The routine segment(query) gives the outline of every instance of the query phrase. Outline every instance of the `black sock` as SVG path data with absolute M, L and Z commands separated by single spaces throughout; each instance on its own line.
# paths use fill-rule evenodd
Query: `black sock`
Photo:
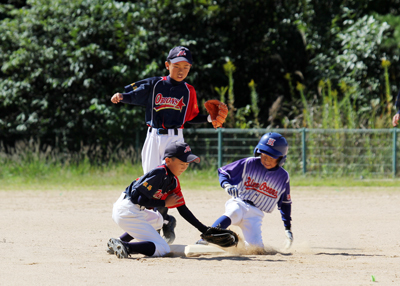
M 126 232 L 122 235 L 121 235 L 119 239 L 122 241 L 127 242 L 128 242 L 134 239 L 133 237 Z
M 127 247 L 130 254 L 137 253 L 143 254 L 147 256 L 151 256 L 155 253 L 156 247 L 154 243 L 149 241 L 142 241 L 144 242 L 139 242 L 127 243 L 125 244 Z

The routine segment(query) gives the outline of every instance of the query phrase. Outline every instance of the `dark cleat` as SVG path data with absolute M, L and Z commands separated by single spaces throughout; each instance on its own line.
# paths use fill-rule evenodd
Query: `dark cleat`
M 174 242 L 175 238 L 175 234 L 174 230 L 176 226 L 176 220 L 173 216 L 169 215 L 169 221 L 168 223 L 163 225 L 163 239 L 170 245 Z

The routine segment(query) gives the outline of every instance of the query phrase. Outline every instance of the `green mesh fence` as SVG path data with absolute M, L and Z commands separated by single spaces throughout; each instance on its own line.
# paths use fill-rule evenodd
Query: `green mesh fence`
M 356 129 L 266 129 L 184 129 L 184 135 L 185 141 L 190 144 L 193 152 L 201 157 L 203 166 L 220 166 L 245 157 L 252 156 L 254 149 L 262 135 L 269 132 L 277 132 L 283 135 L 287 139 L 289 146 L 288 158 L 285 167 L 289 172 L 301 173 L 313 175 L 358 176 L 362 175 L 395 176 L 399 175 L 399 161 L 398 154 L 400 129 L 372 129 L 368 130 Z

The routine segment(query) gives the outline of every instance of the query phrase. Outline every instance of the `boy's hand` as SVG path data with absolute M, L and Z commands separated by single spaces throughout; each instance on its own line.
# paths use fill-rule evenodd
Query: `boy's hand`
M 175 194 L 172 194 L 168 196 L 165 201 L 165 207 L 172 207 L 176 205 L 181 202 L 182 197 L 179 197 L 179 196 Z
M 224 187 L 225 190 L 229 195 L 234 197 L 234 198 L 238 197 L 238 192 L 239 192 L 237 188 L 238 187 L 233 186 L 229 184 L 225 184 Z
M 123 95 L 121 93 L 117 93 L 113 95 L 111 99 L 111 101 L 115 104 L 116 104 L 123 100 Z
M 393 126 L 397 126 L 398 122 L 400 118 L 400 114 L 398 113 L 395 115 L 394 116 L 392 122 Z

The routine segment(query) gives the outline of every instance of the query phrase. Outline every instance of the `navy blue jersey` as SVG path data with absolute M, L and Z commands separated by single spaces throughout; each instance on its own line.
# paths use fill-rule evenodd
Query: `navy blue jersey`
M 192 213 L 187 207 L 185 203 L 178 178 L 170 171 L 166 165 L 161 165 L 142 176 L 131 183 L 124 192 L 131 202 L 147 208 L 164 207 L 165 205 L 165 200 L 170 194 L 175 194 L 181 198 L 176 205 L 171 206 L 167 208 L 177 208 L 178 211 L 183 218 L 203 233 L 207 230 L 208 227 L 201 223 Z
M 183 81 L 178 82 L 170 78 L 170 76 L 154 77 L 138 81 L 125 87 L 125 93 L 123 93 L 123 100 L 120 102 L 142 106 L 146 108 L 145 117 L 146 124 L 151 127 L 168 129 L 179 128 L 183 128 L 184 123 L 191 120 L 197 116 L 199 112 L 196 93 L 194 87 Z
M 396 112 L 400 114 L 400 90 L 399 93 L 398 93 L 395 105 L 398 111 Z
M 168 169 L 166 165 L 162 165 L 147 173 L 131 183 L 126 189 L 125 192 L 133 203 L 150 208 L 155 207 L 165 206 L 165 200 L 169 194 L 174 193 L 182 198 L 177 205 L 173 206 L 169 208 L 179 207 L 185 204 L 178 178 Z

